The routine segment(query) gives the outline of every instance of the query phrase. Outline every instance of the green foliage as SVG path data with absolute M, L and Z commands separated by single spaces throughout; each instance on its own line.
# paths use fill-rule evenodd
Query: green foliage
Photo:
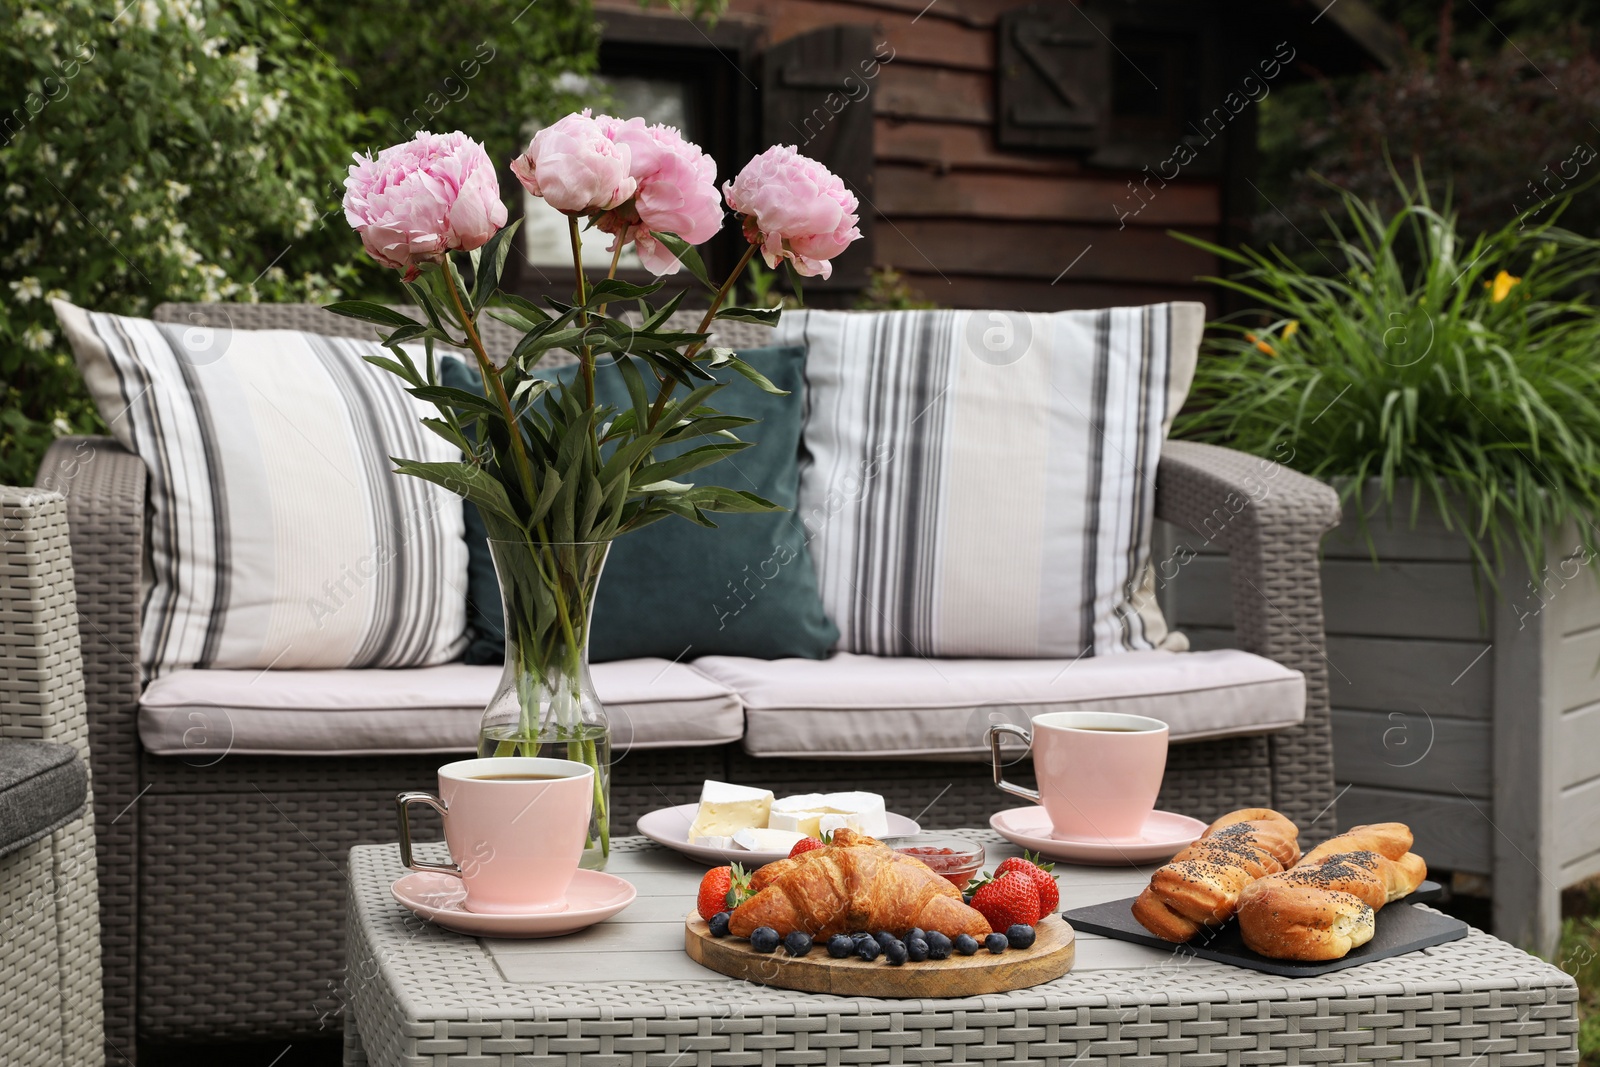
M 1569 917 L 1564 920 L 1555 964 L 1573 977 L 1578 987 L 1578 1011 L 1580 1022 L 1578 1036 L 1580 1063 L 1587 1067 L 1600 1067 L 1600 886 L 1593 881 L 1566 894 L 1581 898 L 1581 914 Z
M 587 0 L 469 0 L 466 6 L 381 3 L 376 0 L 58 0 L 49 4 L 0 0 L 0 479 L 0 483 L 31 483 L 42 450 L 60 433 L 101 431 L 45 296 L 57 296 L 96 310 L 143 315 L 165 300 L 324 301 L 348 292 L 392 301 L 402 296 L 391 275 L 367 261 L 338 211 L 350 155 L 408 139 L 420 114 L 433 129 L 483 128 L 492 158 L 502 162 L 519 147 L 523 122 L 554 117 L 571 102 L 561 75 L 591 69 L 597 38 Z
M 99 310 L 138 313 L 169 299 L 271 299 L 331 292 L 350 271 L 318 228 L 332 181 L 355 129 L 331 62 L 268 5 L 233 4 L 216 7 L 178 0 L 117 3 L 65 0 L 41 8 L 18 0 L 3 0 L 0 80 L 0 186 L 0 270 L 6 300 L 0 307 L 0 481 L 30 483 L 39 454 L 56 433 L 98 428 L 46 298 L 57 295 Z
M 938 306 L 935 302 L 928 300 L 906 280 L 900 272 L 891 267 L 877 267 L 871 271 L 869 284 L 857 300 L 856 308 L 864 310 L 907 310 L 930 309 Z
M 411 394 L 434 405 L 439 415 L 423 423 L 462 450 L 461 463 L 396 462 L 398 472 L 424 478 L 475 503 L 492 539 L 526 547 L 496 554 L 508 624 L 507 641 L 530 663 L 549 664 L 571 659 L 574 679 L 604 546 L 616 537 L 671 516 L 714 527 L 711 515 L 780 510 L 755 494 L 702 483 L 691 476 L 749 446 L 733 432 L 752 420 L 722 414 L 707 403 L 723 386 L 706 368 L 729 367 L 774 395 L 783 392 L 728 349 L 706 348 L 707 329 L 715 319 L 776 321 L 779 311 L 722 306 L 757 246 L 752 245 L 725 283 L 712 289 L 710 307 L 696 332 L 667 326 L 683 294 L 656 306 L 649 301 L 664 285 L 638 285 L 610 277 L 590 285 L 579 265 L 577 290 L 569 303 L 550 299 L 547 308 L 497 290 L 504 259 L 519 226 L 514 222 L 469 256 L 475 280 L 469 291 L 454 260 L 427 269 L 407 287 L 420 318 L 412 318 L 370 301 L 340 301 L 328 309 L 387 328 L 382 342 L 393 355 L 369 360 L 402 378 Z M 433 348 L 438 341 L 473 351 L 484 386 L 481 394 L 442 385 Z M 494 316 L 524 332 L 504 366 L 494 367 L 479 340 L 477 320 L 492 309 Z M 595 374 L 621 374 L 631 401 L 624 411 L 595 403 Z M 572 381 L 553 380 L 538 371 L 543 358 L 556 349 L 578 352 L 579 373 Z M 675 235 L 657 234 L 699 278 L 698 257 Z M 634 301 L 639 324 L 605 314 L 611 304 Z M 657 449 L 684 444 L 694 447 L 658 457 Z M 524 718 L 536 722 L 538 710 L 524 702 Z M 572 221 L 575 264 L 581 231 Z M 423 345 L 421 366 L 412 353 Z
M 600 36 L 588 0 L 462 0 L 447 4 L 411 3 L 382 5 L 346 0 L 302 0 L 310 17 L 308 28 L 322 48 L 337 58 L 353 83 L 347 86 L 353 105 L 365 118 L 359 141 L 373 150 L 410 139 L 419 131 L 472 130 L 498 166 L 525 146 L 529 121 L 549 121 L 585 103 L 576 96 L 593 66 Z
M 1399 503 L 1413 512 L 1425 499 L 1471 539 L 1480 560 L 1492 574 L 1508 535 L 1536 569 L 1547 533 L 1564 520 L 1577 519 L 1591 548 L 1596 534 L 1588 518 L 1600 512 L 1600 324 L 1583 290 L 1600 270 L 1600 242 L 1556 228 L 1553 209 L 1467 240 L 1450 210 L 1433 207 L 1419 175 L 1416 187 L 1400 186 L 1401 208 L 1387 216 L 1371 203 L 1348 193 L 1343 196 L 1348 221 L 1309 271 L 1280 252 L 1232 251 L 1183 237 L 1245 270 L 1221 283 L 1261 309 L 1217 324 L 1197 374 L 1193 398 L 1177 422 L 1176 433 L 1274 458 L 1292 450 L 1294 466 L 1312 475 L 1350 478 L 1349 494 L 1370 477 L 1381 480 L 1384 501 L 1393 505 L 1400 480 L 1412 479 L 1413 494 Z

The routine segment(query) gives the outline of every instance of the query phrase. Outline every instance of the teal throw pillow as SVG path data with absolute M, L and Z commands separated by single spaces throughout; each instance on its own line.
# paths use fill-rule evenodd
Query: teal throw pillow
M 789 509 L 781 513 L 713 516 L 719 528 L 708 529 L 671 517 L 619 538 L 612 546 L 599 587 L 589 648 L 592 661 L 653 657 L 685 661 L 711 653 L 769 659 L 790 657 L 825 658 L 839 634 L 823 610 L 802 523 L 796 514 L 804 398 L 804 347 L 750 349 L 739 355 L 791 395 L 772 397 L 732 371 L 719 372 L 728 385 L 710 401 L 721 411 L 758 420 L 738 433 L 754 445 L 695 475 L 706 481 L 752 492 Z M 469 620 L 474 630 L 466 661 L 491 664 L 503 659 L 504 632 L 499 594 L 483 524 L 472 504 L 467 504 Z M 631 405 L 624 384 L 616 369 L 601 367 L 596 376 L 597 401 L 620 410 Z M 443 362 L 444 385 L 480 391 L 477 369 L 452 358 Z M 658 451 L 663 458 L 690 449 L 694 442 Z M 572 367 L 553 372 L 569 379 Z

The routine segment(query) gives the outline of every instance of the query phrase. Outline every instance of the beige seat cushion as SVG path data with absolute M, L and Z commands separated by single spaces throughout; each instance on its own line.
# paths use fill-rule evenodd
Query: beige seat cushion
M 266 755 L 352 755 L 471 751 L 481 715 L 498 682 L 500 667 L 453 664 L 425 668 L 300 671 L 180 670 L 152 681 L 140 699 L 140 738 L 149 752 L 201 760 L 219 759 L 227 753 Z M 743 714 L 739 697 L 723 684 L 687 666 L 656 658 L 597 663 L 592 668 L 596 689 L 611 718 L 614 748 L 660 748 L 723 743 L 743 736 Z
M 1274 730 L 1298 724 L 1305 716 L 1304 676 L 1269 660 L 1242 651 L 1202 652 L 1141 651 L 1072 660 L 1037 660 L 882 658 L 839 652 L 826 661 L 794 659 L 767 661 L 730 657 L 701 657 L 692 666 L 739 693 L 746 707 L 745 749 L 756 756 L 849 757 L 888 755 L 962 757 L 985 753 L 985 733 L 991 721 L 1024 724 L 1032 715 L 1061 710 L 1111 711 L 1149 716 L 1168 722 L 1175 742 Z

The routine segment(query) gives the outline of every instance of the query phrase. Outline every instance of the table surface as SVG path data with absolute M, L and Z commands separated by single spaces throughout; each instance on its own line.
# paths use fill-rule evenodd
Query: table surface
M 1082 1012 L 1085 1025 L 1097 1009 L 1125 1007 L 1127 1024 L 1156 1023 L 1173 1004 L 1201 1005 L 1184 1015 L 1184 1026 L 1213 1017 L 1215 1006 L 1294 1001 L 1300 1014 L 1349 1017 L 1378 1003 L 1383 1026 L 1385 997 L 1412 998 L 1411 1003 L 1503 1009 L 1520 1037 L 1507 1046 L 1498 1024 L 1483 1051 L 1523 1056 L 1504 1063 L 1574 1063 L 1576 987 L 1565 972 L 1477 930 L 1458 941 L 1316 978 L 1286 979 L 1089 934 L 1079 934 L 1075 968 L 1059 980 L 1016 992 L 943 1000 L 872 1000 L 788 991 L 725 978 L 690 961 L 683 949 L 683 924 L 706 866 L 639 838 L 617 839 L 608 869 L 638 887 L 638 900 L 617 917 L 579 934 L 548 940 L 475 939 L 433 927 L 394 901 L 388 888 L 403 872 L 394 845 L 358 846 L 350 851 L 351 902 L 347 1001 L 373 1063 L 454 1062 L 416 1057 L 434 1039 L 436 1052 L 478 1025 L 493 1037 L 534 1032 L 510 1027 L 510 1021 L 573 1027 L 630 1019 L 693 1020 L 715 1031 L 720 1020 L 735 1029 L 761 1017 L 891 1016 L 897 1020 L 987 1011 Z M 1063 910 L 1129 896 L 1146 884 L 1152 867 L 1101 868 L 1057 865 Z M 958 831 L 985 844 L 989 867 L 1020 850 L 986 830 Z M 442 845 L 424 846 L 424 858 L 443 858 Z M 1437 1064 L 1451 1055 L 1436 1049 L 1427 1057 Z

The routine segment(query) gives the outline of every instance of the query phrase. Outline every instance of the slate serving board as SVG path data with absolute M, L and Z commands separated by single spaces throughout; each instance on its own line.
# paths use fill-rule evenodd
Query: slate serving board
M 1377 913 L 1374 939 L 1338 960 L 1308 962 L 1269 959 L 1245 947 L 1236 923 L 1230 922 L 1188 944 L 1174 944 L 1153 936 L 1132 917 L 1131 906 L 1136 898 L 1131 897 L 1065 912 L 1063 916 L 1077 931 L 1092 933 L 1284 977 L 1315 977 L 1466 937 L 1470 926 L 1461 920 L 1412 905 L 1439 898 L 1441 886 L 1426 880 L 1409 896 L 1384 907 Z

